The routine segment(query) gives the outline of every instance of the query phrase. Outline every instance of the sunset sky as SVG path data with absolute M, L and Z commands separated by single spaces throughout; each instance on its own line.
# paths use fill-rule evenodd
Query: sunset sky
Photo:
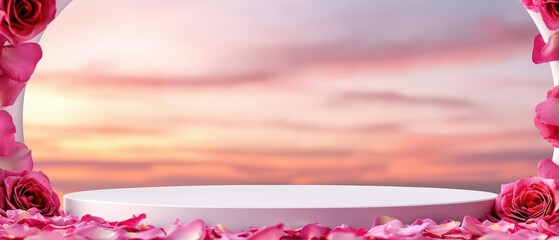
M 552 149 L 539 135 L 532 122 L 534 105 L 543 99 L 552 82 L 549 66 L 531 64 L 532 41 L 538 31 L 519 2 L 510 0 L 470 1 L 417 0 L 413 1 L 291 0 L 237 0 L 233 1 L 185 0 L 148 1 L 128 0 L 96 1 L 74 0 L 51 25 L 41 40 L 44 56 L 26 90 L 24 119 L 26 144 L 32 149 L 37 169 L 47 173 L 60 193 L 97 188 L 211 184 L 368 184 L 452 187 L 498 191 L 500 184 L 534 174 L 538 159 L 551 157 Z

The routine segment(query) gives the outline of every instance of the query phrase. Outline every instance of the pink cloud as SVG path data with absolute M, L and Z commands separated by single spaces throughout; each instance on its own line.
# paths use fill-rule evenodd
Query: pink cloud
M 411 96 L 393 92 L 358 91 L 354 91 L 352 92 L 346 92 L 339 97 L 333 100 L 333 104 L 355 104 L 366 103 L 389 104 L 400 104 L 418 106 L 425 106 L 449 108 L 470 109 L 477 108 L 477 104 L 465 99 L 443 97 L 421 96 Z

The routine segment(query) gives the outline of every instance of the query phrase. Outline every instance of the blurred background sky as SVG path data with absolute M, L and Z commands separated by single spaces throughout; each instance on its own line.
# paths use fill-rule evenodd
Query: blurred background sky
M 532 122 L 534 105 L 543 99 L 552 82 L 549 66 L 531 64 L 532 41 L 537 31 L 521 4 L 512 0 L 462 1 L 416 0 L 412 1 L 318 0 L 237 0 L 233 1 L 191 0 L 140 1 L 136 0 L 91 1 L 74 0 L 51 25 L 42 39 L 44 57 L 27 87 L 24 117 L 26 142 L 33 151 L 37 169 L 48 173 L 58 193 L 98 188 L 209 184 L 366 184 L 450 187 L 498 191 L 501 184 L 534 174 L 539 159 L 551 156 L 552 148 L 540 137 Z

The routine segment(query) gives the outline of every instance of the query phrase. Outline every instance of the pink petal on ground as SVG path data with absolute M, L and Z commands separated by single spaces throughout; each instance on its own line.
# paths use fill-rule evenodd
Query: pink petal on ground
M 43 231 L 39 233 L 31 236 L 26 237 L 25 240 L 56 240 L 67 239 L 60 233 L 48 231 Z
M 18 96 L 25 86 L 27 84 L 24 82 L 19 82 L 11 79 L 5 76 L 0 76 L 0 107 L 4 107 L 13 105 L 15 102 Z
M 365 238 L 366 237 L 360 235 L 357 230 L 346 228 L 336 228 L 330 232 L 326 238 L 328 240 L 364 240 Z
M 137 232 L 129 232 L 125 235 L 127 239 L 164 239 L 165 235 L 165 232 L 160 228 L 153 228 L 148 230 Z
M 270 227 L 266 227 L 259 230 L 247 238 L 247 240 L 274 240 L 278 239 L 278 240 L 284 235 L 283 228 L 283 224 L 278 224 L 278 225 Z
M 74 231 L 74 236 L 79 239 L 85 239 L 108 240 L 116 240 L 121 239 L 123 234 L 124 234 L 124 230 L 120 229 L 115 229 L 107 228 L 100 226 L 96 224 L 88 224 L 90 225 L 78 226 Z
M 79 221 L 82 222 L 93 222 L 97 223 L 101 225 L 108 225 L 107 222 L 107 221 L 100 217 L 93 216 L 89 214 L 87 214 L 83 216 L 82 217 Z
M 391 221 L 395 220 L 394 218 L 387 216 L 379 216 L 374 219 L 371 227 L 380 226 L 378 225 L 383 225 Z
M 18 46 L 7 46 L 2 49 L 2 54 L 0 57 L 0 68 L 2 71 L 3 75 L 16 81 L 21 82 L 27 82 L 33 73 L 38 62 L 42 57 L 42 52 L 41 48 L 38 44 L 34 43 L 25 43 Z
M 206 227 L 204 221 L 200 220 L 195 220 L 187 224 L 178 226 L 171 232 L 169 234 L 165 239 L 170 240 L 203 240 L 205 237 Z
M 433 235 L 437 237 L 442 237 L 446 234 L 451 232 L 457 228 L 460 227 L 460 222 L 456 221 L 452 221 L 450 222 L 437 225 L 431 225 L 427 227 L 425 231 L 428 233 Z
M 483 226 L 481 222 L 477 219 L 470 216 L 465 216 L 462 223 L 462 228 L 470 233 L 475 236 L 480 236 L 488 232 L 488 228 L 485 226 Z
M 133 228 L 137 227 L 142 220 L 146 218 L 146 214 L 143 213 L 138 216 L 134 216 L 131 218 L 127 220 L 116 223 L 115 227 L 116 226 L 118 227 L 122 226 L 126 226 L 132 228 Z
M 311 223 L 313 224 L 308 224 L 304 226 L 301 230 L 301 239 L 306 240 L 310 240 L 315 239 L 313 238 L 319 239 L 325 235 L 325 234 L 331 230 L 330 228 L 316 223 Z
M 25 238 L 32 235 L 38 234 L 42 231 L 39 229 L 34 227 L 30 227 L 26 225 L 14 224 L 5 229 L 6 233 L 9 234 L 11 239 Z
M 26 171 L 24 170 L 31 171 L 33 168 L 33 162 L 31 152 L 24 143 L 15 142 L 12 146 L 13 148 L 10 154 L 6 156 L 0 156 L 0 168 L 12 171 Z

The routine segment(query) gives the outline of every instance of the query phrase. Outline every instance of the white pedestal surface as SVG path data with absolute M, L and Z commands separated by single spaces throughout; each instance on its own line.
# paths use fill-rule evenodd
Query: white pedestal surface
M 188 186 L 114 189 L 98 190 L 70 193 L 64 196 L 64 207 L 67 213 L 81 216 L 87 214 L 99 216 L 111 221 L 122 220 L 144 213 L 148 215 L 144 223 L 160 226 L 171 225 L 177 217 L 186 222 L 196 219 L 202 219 L 209 225 L 220 224 L 232 230 L 247 230 L 251 226 L 267 226 L 283 223 L 289 228 L 299 228 L 306 224 L 316 222 L 332 227 L 344 224 L 357 228 L 369 228 L 373 220 L 379 216 L 389 216 L 399 219 L 408 224 L 419 218 L 430 218 L 436 221 L 447 219 L 462 220 L 463 216 L 483 217 L 491 210 L 496 194 L 487 192 L 452 189 L 407 187 L 363 186 L 301 185 L 230 185 L 226 186 Z

